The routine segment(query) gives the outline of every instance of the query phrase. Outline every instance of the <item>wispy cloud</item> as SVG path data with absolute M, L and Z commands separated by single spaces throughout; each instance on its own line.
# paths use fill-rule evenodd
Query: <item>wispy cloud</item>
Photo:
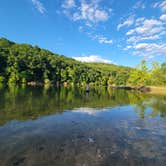
M 137 26 L 138 26 L 147 18 L 143 17 L 140 17 L 136 19 L 135 24 Z
M 117 30 L 121 30 L 119 29 L 126 26 L 128 27 L 131 26 L 134 22 L 134 16 L 131 16 L 128 18 L 123 22 L 119 24 L 118 23 Z
M 155 40 L 160 39 L 160 36 L 158 35 L 153 35 L 151 36 L 145 36 L 147 37 L 139 36 L 133 36 L 127 39 L 127 42 L 133 43 L 134 42 L 135 43 L 147 40 Z
M 145 5 L 143 1 L 141 0 L 139 1 L 137 1 L 133 7 L 133 9 L 145 9 Z
M 112 44 L 113 42 L 113 40 L 112 39 L 108 39 L 105 37 L 99 37 L 98 40 L 99 43 L 104 44 Z
M 113 62 L 113 61 L 106 59 L 105 59 L 98 55 L 91 55 L 87 56 L 83 56 L 77 57 L 72 57 L 75 59 L 82 62 L 96 62 L 107 63 L 112 64 Z
M 136 2 L 130 9 L 129 7 L 128 13 L 123 15 L 122 18 L 127 18 L 122 20 L 124 21 L 121 21 L 117 26 L 117 30 L 119 30 L 123 27 L 129 27 L 134 24 L 136 20 L 135 19 L 137 15 L 137 11 L 140 10 L 142 10 L 146 8 L 146 4 L 145 1 L 141 0 L 137 1 Z
M 153 4 L 153 8 L 160 8 L 161 11 L 164 12 L 166 11 L 166 0 L 162 0 L 164 1 L 157 2 Z
M 65 0 L 63 4 L 62 3 L 62 7 L 67 9 L 75 7 L 75 0 Z
M 43 4 L 38 0 L 32 0 L 32 2 L 36 9 L 42 14 L 43 14 L 47 11 L 46 10 Z
M 89 33 L 88 34 L 88 35 L 91 39 L 96 41 L 101 44 L 113 44 L 113 40 L 109 38 L 105 37 L 101 35 L 96 35 Z

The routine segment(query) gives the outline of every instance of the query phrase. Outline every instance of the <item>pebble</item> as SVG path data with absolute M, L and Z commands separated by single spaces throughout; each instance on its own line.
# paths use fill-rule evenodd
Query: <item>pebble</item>
M 97 154 L 98 158 L 99 158 L 103 157 L 101 156 L 101 152 L 100 149 L 97 149 Z
M 138 127 L 135 127 L 135 129 L 140 130 L 142 128 Z
M 88 138 L 88 142 L 90 143 L 94 143 L 94 142 L 93 138 Z

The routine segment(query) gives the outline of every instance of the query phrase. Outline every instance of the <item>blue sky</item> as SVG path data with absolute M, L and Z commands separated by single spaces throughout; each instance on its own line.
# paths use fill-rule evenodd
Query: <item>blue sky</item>
M 27 43 L 41 47 L 66 56 L 75 58 L 82 61 L 87 61 L 91 62 L 96 61 L 112 63 L 115 63 L 119 65 L 134 66 L 139 63 L 142 59 L 146 59 L 149 61 L 157 61 L 162 62 L 166 61 L 166 0 L 85 0 L 2 0 L 0 7 L 0 36 L 19 43 Z

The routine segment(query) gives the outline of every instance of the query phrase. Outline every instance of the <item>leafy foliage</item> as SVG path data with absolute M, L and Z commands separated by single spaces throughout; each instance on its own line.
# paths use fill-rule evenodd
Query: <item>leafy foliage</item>
M 128 82 L 130 84 L 135 86 L 148 85 L 166 85 L 166 72 L 165 68 L 166 66 L 163 64 L 165 64 L 164 62 L 161 66 L 158 62 L 153 62 L 152 65 L 152 69 L 150 70 L 148 70 L 147 66 L 145 61 L 143 60 L 139 66 L 134 70 L 133 70 L 130 72 L 130 76 Z
M 134 69 L 127 67 L 110 64 L 100 63 L 85 63 L 79 62 L 71 58 L 66 57 L 61 55 L 55 54 L 47 50 L 39 48 L 38 46 L 33 46 L 26 44 L 17 44 L 1 37 L 0 42 L 0 82 L 8 82 L 9 84 L 18 83 L 23 83 L 34 84 L 39 83 L 60 85 L 61 84 L 76 84 L 83 85 L 87 83 L 87 82 L 94 85 L 105 85 L 103 86 L 112 85 L 129 85 L 127 84 L 136 85 L 165 85 L 166 83 L 165 79 L 166 67 L 166 63 L 161 65 L 153 63 L 153 69 L 149 72 L 144 61 L 138 69 Z

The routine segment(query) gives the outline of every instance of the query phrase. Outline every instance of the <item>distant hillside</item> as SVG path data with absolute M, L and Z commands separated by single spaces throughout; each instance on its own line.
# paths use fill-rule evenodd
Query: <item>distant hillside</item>
M 33 46 L 26 44 L 18 44 L 10 41 L 4 38 L 0 38 L 0 82 L 9 83 L 9 84 L 14 83 L 21 83 L 34 84 L 38 83 L 51 84 L 49 83 L 56 84 L 78 84 L 85 85 L 86 83 L 90 83 L 96 85 L 102 85 L 107 86 L 108 84 L 123 85 L 134 83 L 135 85 L 135 80 L 142 83 L 142 82 L 137 79 L 141 76 L 144 79 L 143 75 L 147 74 L 145 70 L 143 74 L 139 71 L 128 67 L 113 65 L 115 64 L 95 63 L 85 63 L 77 61 L 71 58 L 66 57 L 58 54 L 53 53 L 47 50 L 39 48 L 38 46 Z M 138 75 L 138 78 L 133 78 L 133 74 Z M 137 71 L 139 73 L 134 73 Z M 143 83 L 148 83 L 144 81 Z
M 117 66 L 115 65 L 99 63 L 83 63 L 67 57 L 57 54 L 55 54 L 47 50 L 39 48 L 39 47 L 26 44 L 17 44 L 1 37 L 0 42 L 0 70 L 1 82 L 4 81 L 10 83 L 24 83 L 31 82 L 50 83 L 48 82 L 57 83 L 74 83 L 85 84 L 86 82 L 93 83 L 100 85 L 106 85 L 110 77 L 118 77 L 122 74 L 126 74 L 125 79 L 120 81 L 118 84 L 125 83 L 129 75 L 128 70 L 129 72 L 130 68 Z

